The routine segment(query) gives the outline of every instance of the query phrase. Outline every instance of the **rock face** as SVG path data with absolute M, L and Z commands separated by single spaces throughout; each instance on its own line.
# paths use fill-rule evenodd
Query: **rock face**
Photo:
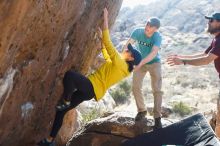
M 90 122 L 79 130 L 79 131 L 75 133 L 74 137 L 67 143 L 67 146 L 116 146 L 120 146 L 120 145 L 122 141 L 152 130 L 154 124 L 153 119 L 143 119 L 142 121 L 136 122 L 135 122 L 133 117 L 128 114 L 130 113 L 120 112 L 119 113 L 115 113 L 107 117 L 95 120 Z M 162 120 L 164 126 L 171 124 L 171 122 L 163 120 L 163 122 Z
M 0 81 L 0 146 L 28 146 L 35 145 L 35 142 L 47 135 L 51 126 L 54 116 L 54 107 L 62 92 L 62 78 L 65 71 L 72 68 L 85 74 L 98 52 L 95 46 L 95 31 L 97 26 L 101 24 L 102 20 L 101 18 L 102 10 L 105 6 L 109 9 L 110 19 L 110 25 L 113 23 L 118 13 L 122 0 L 68 0 L 56 1 L 58 0 L 42 1 L 35 0 L 29 1 L 24 0 L 16 1 L 1 0 L 0 5 Z M 70 123 L 76 126 L 76 114 L 70 114 L 67 118 L 66 123 Z M 75 127 L 68 132 L 64 137 L 69 137 L 75 129 Z

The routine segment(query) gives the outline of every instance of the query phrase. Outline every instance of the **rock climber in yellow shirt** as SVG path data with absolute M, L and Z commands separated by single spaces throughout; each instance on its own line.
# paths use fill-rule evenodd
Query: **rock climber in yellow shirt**
M 98 69 L 92 74 L 87 77 L 84 76 L 79 73 L 72 71 L 67 71 L 64 76 L 63 81 L 64 90 L 62 96 L 61 100 L 59 102 L 56 107 L 57 111 L 51 132 L 49 137 L 44 139 L 37 144 L 43 146 L 54 146 L 55 144 L 54 140 L 60 128 L 61 128 L 64 116 L 68 111 L 74 108 L 84 101 L 89 100 L 93 98 L 97 101 L 101 99 L 104 95 L 108 88 L 120 81 L 129 75 L 133 71 L 134 67 L 140 63 L 141 59 L 141 55 L 138 51 L 133 48 L 130 43 L 127 48 L 120 54 L 114 46 L 110 38 L 108 24 L 108 12 L 106 8 L 104 10 L 104 22 L 103 29 L 100 33 L 102 34 L 102 52 L 105 59 L 105 63 Z

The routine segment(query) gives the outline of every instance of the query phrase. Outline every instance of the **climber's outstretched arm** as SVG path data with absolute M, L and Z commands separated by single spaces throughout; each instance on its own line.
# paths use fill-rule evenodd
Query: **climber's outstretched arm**
M 103 12 L 104 22 L 103 26 L 103 30 L 109 29 L 108 26 L 108 12 L 107 8 L 104 8 Z
M 102 31 L 103 38 L 102 36 L 103 41 L 102 39 L 104 46 L 105 46 L 108 53 L 111 59 L 111 60 L 116 58 L 120 57 L 119 53 L 115 47 L 114 46 L 111 40 L 109 32 L 108 23 L 108 10 L 105 8 L 104 7 L 103 14 L 104 19 L 103 28 L 103 33 Z

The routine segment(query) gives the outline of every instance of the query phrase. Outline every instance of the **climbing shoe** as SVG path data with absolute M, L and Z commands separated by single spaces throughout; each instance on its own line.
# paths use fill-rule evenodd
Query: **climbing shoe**
M 47 141 L 47 139 L 44 139 L 37 143 L 38 146 L 55 146 L 55 142 L 54 141 L 50 142 Z
M 155 118 L 155 124 L 153 128 L 154 130 L 162 128 L 161 117 L 157 117 L 159 118 Z
M 135 121 L 139 121 L 143 119 L 144 119 L 147 114 L 147 111 L 141 111 L 143 112 L 138 112 L 135 118 Z
M 58 111 L 62 111 L 70 107 L 71 103 L 70 101 L 67 101 L 63 99 L 61 100 L 60 100 L 56 106 L 56 110 Z

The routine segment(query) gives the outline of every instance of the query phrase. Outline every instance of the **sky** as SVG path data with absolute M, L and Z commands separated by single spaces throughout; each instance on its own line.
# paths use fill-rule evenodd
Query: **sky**
M 142 4 L 149 4 L 147 3 L 151 2 L 155 0 L 123 0 L 122 7 L 129 7 L 133 8 L 135 6 Z

